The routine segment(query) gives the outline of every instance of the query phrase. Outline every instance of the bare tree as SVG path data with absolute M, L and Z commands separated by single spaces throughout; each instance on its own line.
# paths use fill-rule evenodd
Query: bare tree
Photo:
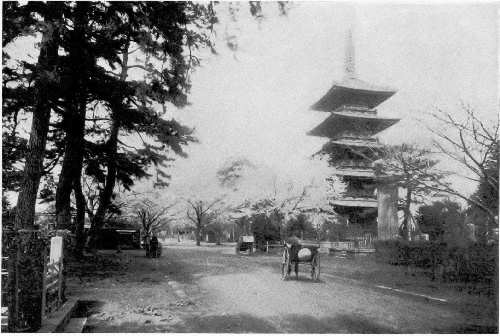
M 207 217 L 205 227 L 206 231 L 214 234 L 216 241 L 217 245 L 221 245 L 221 240 L 225 233 L 229 235 L 232 230 L 234 225 L 233 219 L 231 217 L 231 213 L 225 208 L 221 208 L 210 212 L 209 216 Z
M 99 202 L 99 193 L 98 184 L 94 182 L 93 178 L 84 175 L 83 179 L 84 185 L 83 192 L 85 195 L 86 200 L 85 209 L 91 223 L 93 222 L 94 218 Z
M 373 166 L 376 178 L 383 183 L 387 183 L 392 184 L 398 188 L 403 190 L 405 195 L 403 199 L 399 201 L 398 208 L 403 210 L 403 220 L 400 227 L 403 237 L 408 240 L 411 240 L 412 221 L 414 222 L 411 212 L 411 203 L 422 203 L 425 197 L 439 195 L 442 191 L 439 186 L 448 186 L 448 184 L 444 179 L 445 174 L 439 171 L 435 168 L 438 161 L 432 158 L 433 154 L 431 150 L 412 144 L 391 145 L 387 145 L 380 148 L 371 148 L 368 153 L 361 152 L 352 147 L 352 151 L 370 162 Z
M 147 240 L 151 236 L 153 232 L 158 231 L 164 228 L 169 225 L 174 218 L 173 214 L 168 213 L 177 203 L 173 203 L 163 207 L 159 206 L 150 200 L 145 199 L 136 205 L 135 215 L 141 224 L 142 230 Z
M 95 216 L 98 209 L 99 203 L 99 187 L 97 183 L 90 177 L 86 176 L 83 180 L 85 186 L 81 189 L 85 197 L 85 202 L 84 207 L 87 214 L 91 223 L 93 222 Z M 114 217 L 121 214 L 123 208 L 128 202 L 117 197 L 112 199 L 112 202 L 108 206 L 104 215 L 103 221 L 105 222 L 108 221 Z
M 260 214 L 264 214 L 269 219 L 273 226 L 277 227 L 279 230 L 281 239 L 283 232 L 283 226 L 290 217 L 296 216 L 309 209 L 304 205 L 304 201 L 310 197 L 309 189 L 313 188 L 312 183 L 304 186 L 298 194 L 294 189 L 293 183 L 289 183 L 286 188 L 279 189 L 276 177 L 273 181 L 273 189 L 271 194 L 266 197 L 261 198 L 252 202 L 251 206 L 246 209 L 246 211 L 249 217 Z
M 382 179 L 386 179 L 388 183 L 393 183 L 404 191 L 405 195 L 403 199 L 400 203 L 400 207 L 403 211 L 403 221 L 401 225 L 401 230 L 405 239 L 411 240 L 411 222 L 413 218 L 411 212 L 411 203 L 421 203 L 425 197 L 438 195 L 441 191 L 438 187 L 441 185 L 448 185 L 443 181 L 444 175 L 434 168 L 439 161 L 431 159 L 432 153 L 429 149 L 407 144 L 393 146 L 387 146 L 381 149 L 378 155 L 381 159 L 374 161 L 375 175 Z
M 488 121 L 480 119 L 476 111 L 470 106 L 462 103 L 462 107 L 466 117 L 461 120 L 452 114 L 439 109 L 431 114 L 435 121 L 432 126 L 426 126 L 436 137 L 434 145 L 438 151 L 468 171 L 468 175 L 458 175 L 475 183 L 484 183 L 493 191 L 492 196 L 496 196 L 498 201 L 498 174 L 499 166 L 498 162 L 500 119 L 497 113 L 496 120 Z M 437 190 L 456 196 L 481 209 L 487 216 L 490 223 L 494 223 L 498 208 L 494 209 L 484 199 L 471 195 L 452 187 L 448 184 L 438 183 Z M 441 126 L 452 132 L 442 132 L 438 126 Z
M 200 247 L 201 238 L 201 234 L 202 230 L 207 223 L 207 219 L 216 204 L 217 205 L 222 199 L 217 199 L 210 202 L 202 200 L 192 201 L 194 200 L 187 200 L 188 208 L 186 214 L 187 218 L 195 225 L 196 245 Z

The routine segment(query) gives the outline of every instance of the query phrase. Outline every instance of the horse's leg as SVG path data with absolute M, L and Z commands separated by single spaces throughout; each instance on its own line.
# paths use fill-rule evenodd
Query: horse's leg
M 295 264 L 295 271 L 296 279 L 298 279 L 298 268 L 299 264 L 297 261 Z

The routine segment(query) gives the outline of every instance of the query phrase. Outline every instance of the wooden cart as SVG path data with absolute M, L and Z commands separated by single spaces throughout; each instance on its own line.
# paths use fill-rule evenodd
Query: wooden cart
M 311 267 L 311 278 L 315 281 L 319 280 L 320 272 L 320 263 L 319 244 L 307 242 L 296 242 L 294 243 L 286 243 L 283 251 L 281 265 L 281 276 L 282 280 L 286 280 L 290 277 L 291 270 L 293 263 L 296 277 L 298 280 L 298 264 L 309 264 Z M 300 256 L 305 255 L 305 258 Z
M 253 253 L 255 249 L 255 240 L 254 236 L 240 236 L 238 242 L 236 246 L 236 253 L 239 254 L 242 252 L 247 251 L 249 255 L 253 254 Z

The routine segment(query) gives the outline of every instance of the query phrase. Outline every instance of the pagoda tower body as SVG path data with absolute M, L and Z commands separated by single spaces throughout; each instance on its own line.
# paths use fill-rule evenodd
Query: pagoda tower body
M 355 70 L 354 50 L 351 31 L 348 32 L 345 61 L 345 78 L 340 82 L 336 82 L 325 95 L 310 108 L 314 110 L 329 113 L 328 117 L 320 124 L 310 131 L 309 135 L 329 138 L 328 142 L 321 151 L 329 156 L 329 162 L 333 169 L 333 174 L 343 181 L 346 187 L 341 198 L 330 201 L 335 211 L 345 219 L 345 231 L 340 240 L 354 243 L 349 245 L 355 248 L 373 248 L 372 242 L 377 239 L 390 239 L 398 233 L 397 209 L 397 188 L 388 183 L 388 178 L 382 179 L 375 176 L 373 165 L 382 146 L 376 137 L 378 133 L 395 124 L 400 119 L 392 119 L 382 118 L 377 115 L 376 107 L 393 95 L 396 91 L 389 88 L 372 85 L 357 78 Z

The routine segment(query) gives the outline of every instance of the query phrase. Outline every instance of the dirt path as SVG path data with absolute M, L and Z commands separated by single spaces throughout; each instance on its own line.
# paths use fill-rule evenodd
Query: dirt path
M 166 246 L 162 258 L 155 260 L 143 258 L 141 251 L 127 251 L 124 256 L 129 262 L 128 270 L 99 280 L 89 279 L 79 288 L 73 287 L 82 298 L 100 303 L 94 303 L 93 313 L 89 318 L 87 332 L 143 332 L 154 331 L 177 332 L 226 332 L 361 333 L 391 333 L 470 332 L 492 331 L 492 320 L 480 312 L 459 309 L 452 305 L 437 303 L 381 291 L 347 281 L 339 281 L 326 277 L 320 282 L 313 282 L 308 279 L 306 272 L 302 272 L 299 280 L 281 281 L 278 271 L 278 258 L 274 256 L 235 256 L 231 247 L 224 248 L 184 246 Z

